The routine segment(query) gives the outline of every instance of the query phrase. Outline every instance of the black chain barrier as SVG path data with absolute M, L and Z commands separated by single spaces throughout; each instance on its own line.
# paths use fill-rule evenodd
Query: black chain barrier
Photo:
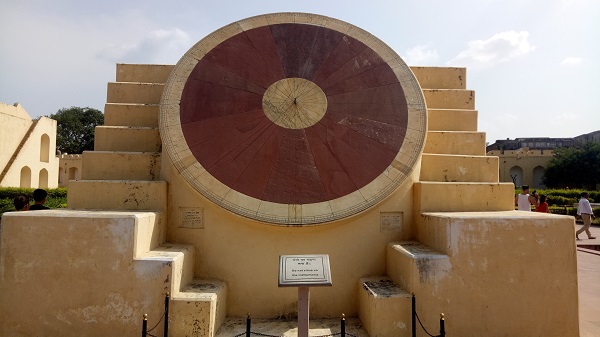
M 264 337 L 286 337 L 283 335 L 273 335 L 257 332 L 251 331 L 251 320 L 249 314 L 246 323 L 246 331 L 242 333 L 232 336 L 235 337 L 239 337 L 244 336 L 249 337 L 250 335 L 254 335 Z M 347 336 L 352 337 L 359 337 L 355 335 L 345 332 L 345 318 L 342 314 L 341 325 L 341 331 L 337 333 L 322 335 L 308 336 L 311 337 L 332 337 L 336 336 L 345 337 Z
M 416 310 L 416 301 L 414 293 L 412 295 L 412 337 L 416 337 L 416 323 L 415 319 L 418 321 L 421 327 L 425 333 L 431 337 L 445 337 L 446 333 L 445 332 L 445 324 L 444 313 L 440 314 L 440 334 L 435 336 L 428 332 L 421 322 Z
M 167 292 L 165 298 L 165 308 L 161 317 L 158 321 L 152 328 L 148 330 L 147 314 L 143 314 L 142 329 L 142 337 L 158 337 L 152 333 L 164 319 L 164 324 L 163 337 L 168 337 L 168 320 L 170 296 L 169 292 Z M 440 316 L 440 334 L 435 336 L 428 332 L 422 323 L 416 311 L 416 301 L 414 293 L 412 295 L 412 336 L 416 337 L 416 320 L 428 336 L 433 337 L 446 337 L 445 328 L 445 321 L 443 312 Z M 248 315 L 246 323 L 246 331 L 242 333 L 232 336 L 235 337 L 239 337 L 244 336 L 249 337 L 253 335 L 264 337 L 285 337 L 282 335 L 273 335 L 256 332 L 251 331 L 251 322 L 250 315 Z M 347 336 L 352 337 L 356 337 L 358 336 L 345 332 L 345 318 L 342 313 L 341 326 L 341 331 L 337 333 L 313 336 L 308 337 L 332 337 L 336 336 L 345 337 Z
M 146 336 L 154 337 L 158 337 L 150 332 L 157 328 L 160 323 L 164 320 L 163 331 L 163 336 L 168 337 L 168 320 L 169 308 L 170 294 L 171 293 L 167 292 L 165 298 L 165 308 L 161 317 L 158 321 L 152 328 L 148 330 L 147 325 L 147 314 L 143 314 L 142 331 L 142 337 L 148 337 Z

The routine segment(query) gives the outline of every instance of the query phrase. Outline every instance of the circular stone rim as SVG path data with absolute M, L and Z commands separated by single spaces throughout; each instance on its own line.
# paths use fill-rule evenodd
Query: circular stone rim
M 377 204 L 393 193 L 412 172 L 423 151 L 427 126 L 426 106 L 422 91 L 412 71 L 394 50 L 373 35 L 360 28 L 346 22 L 326 16 L 306 13 L 274 13 L 251 17 L 232 23 L 217 30 L 202 39 L 186 52 L 173 69 L 165 85 L 160 104 L 159 126 L 162 143 L 177 170 L 194 189 L 216 204 L 234 213 L 250 219 L 277 225 L 314 225 L 346 218 L 357 214 Z M 185 140 L 180 119 L 180 103 L 184 87 L 191 72 L 203 57 L 220 43 L 244 31 L 265 26 L 286 23 L 317 25 L 334 30 L 360 41 L 377 53 L 391 68 L 398 79 L 406 97 L 408 113 L 407 129 L 401 146 L 397 154 L 388 167 L 377 177 L 361 188 L 347 195 L 323 202 L 299 205 L 276 203 L 262 200 L 243 194 L 224 184 L 209 173 L 196 159 Z

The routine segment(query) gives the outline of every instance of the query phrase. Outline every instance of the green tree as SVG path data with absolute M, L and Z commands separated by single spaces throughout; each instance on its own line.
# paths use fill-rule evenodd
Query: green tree
M 93 150 L 94 146 L 94 130 L 97 125 L 102 125 L 104 121 L 104 117 L 101 111 L 91 108 L 72 107 L 60 109 L 56 114 L 51 114 L 48 117 L 57 121 L 57 149 L 63 153 L 80 154 L 84 151 L 89 150 Z
M 550 161 L 544 175 L 544 182 L 546 186 L 553 188 L 563 188 L 567 187 L 572 188 L 589 189 L 594 190 L 600 181 L 600 143 L 587 143 L 580 146 L 556 149 L 553 157 Z

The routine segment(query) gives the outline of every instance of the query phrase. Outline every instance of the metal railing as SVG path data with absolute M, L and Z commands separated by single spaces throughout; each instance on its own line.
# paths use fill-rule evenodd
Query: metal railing
M 234 337 L 243 337 L 241 336 L 249 337 L 252 335 L 266 337 L 285 337 L 282 335 L 273 335 L 252 331 L 251 330 L 251 319 L 249 313 L 246 320 L 246 331 L 233 336 Z M 308 337 L 330 337 L 334 336 L 347 337 L 357 337 L 357 336 L 346 332 L 346 325 L 345 316 L 343 313 L 340 323 L 340 332 L 330 334 L 313 336 Z
M 158 321 L 152 328 L 148 329 L 148 315 L 143 313 L 142 328 L 142 337 L 157 337 L 153 332 L 158 327 L 161 322 L 163 322 L 163 337 L 168 337 L 168 329 L 169 309 L 170 295 L 168 291 L 165 296 L 164 311 L 161 317 Z M 433 335 L 426 330 L 419 317 L 416 310 L 416 299 L 414 293 L 412 295 L 412 336 L 416 337 L 417 321 L 426 334 L 432 337 L 446 337 L 445 326 L 445 318 L 443 313 L 440 314 L 440 331 L 439 335 Z M 251 337 L 251 335 L 266 337 L 284 337 L 282 336 L 265 334 L 259 332 L 251 331 L 251 319 L 249 313 L 246 320 L 246 331 L 232 337 L 240 337 L 245 335 L 245 337 Z M 357 337 L 357 336 L 346 332 L 346 326 L 345 315 L 342 314 L 340 325 L 340 332 L 325 335 L 311 336 L 309 337 L 331 337 L 335 336 L 346 337 Z
M 423 325 L 417 313 L 416 308 L 416 299 L 414 293 L 412 295 L 412 337 L 416 337 L 416 321 L 418 321 L 421 327 L 427 335 L 431 336 L 432 337 L 444 337 L 446 336 L 445 329 L 445 320 L 444 315 L 442 312 L 440 315 L 440 334 L 435 336 L 428 332 L 424 326 Z
M 152 328 L 148 329 L 148 323 L 147 319 L 148 315 L 146 314 L 143 315 L 142 328 L 142 337 L 148 337 L 146 336 L 154 337 L 158 337 L 150 332 L 155 330 L 162 321 L 164 321 L 163 326 L 163 336 L 166 337 L 168 336 L 168 325 L 169 311 L 170 293 L 166 291 L 164 309 L 163 313 L 161 317 L 158 321 Z

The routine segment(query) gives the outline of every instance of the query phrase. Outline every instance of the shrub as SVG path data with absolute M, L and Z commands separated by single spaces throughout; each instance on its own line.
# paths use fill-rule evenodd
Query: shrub
M 27 195 L 33 204 L 33 194 L 34 188 L 24 188 L 4 187 L 0 189 L 0 214 L 9 211 L 13 211 L 14 209 L 13 201 L 16 196 L 21 195 Z M 50 208 L 67 208 L 67 188 L 56 188 L 54 189 L 47 189 L 48 194 L 47 199 L 46 206 Z

